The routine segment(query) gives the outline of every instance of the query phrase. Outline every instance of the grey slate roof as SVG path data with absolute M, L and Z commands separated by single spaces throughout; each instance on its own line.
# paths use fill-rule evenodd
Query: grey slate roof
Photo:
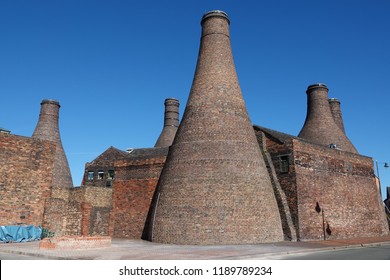
M 159 156 L 165 156 L 168 154 L 169 148 L 170 147 L 154 147 L 152 148 L 135 148 L 126 152 L 123 153 L 127 154 L 124 156 L 127 158 L 133 158 L 142 159 L 151 158 Z
M 254 125 L 253 128 L 257 131 L 261 131 L 265 133 L 266 135 L 270 136 L 276 140 L 282 143 L 284 143 L 288 140 L 293 139 L 301 139 L 297 137 L 289 134 L 284 133 L 274 130 L 257 125 Z
M 157 157 L 162 156 L 167 156 L 170 147 L 139 148 L 129 149 L 125 151 L 111 146 L 91 162 L 88 164 L 107 164 L 108 161 L 114 162 L 116 160 L 124 160 L 128 159 L 130 160 L 134 159 L 139 160 Z
M 3 133 L 10 133 L 11 131 L 6 129 L 2 127 L 0 127 L 0 132 Z

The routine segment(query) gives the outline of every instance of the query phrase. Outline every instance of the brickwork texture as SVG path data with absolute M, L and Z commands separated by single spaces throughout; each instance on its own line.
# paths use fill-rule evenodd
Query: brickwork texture
M 59 129 L 59 101 L 47 99 L 42 101 L 38 123 L 31 138 L 0 132 L 0 225 L 30 224 L 44 227 L 56 235 L 41 242 L 41 248 L 84 249 L 111 245 L 110 237 L 137 239 L 141 238 L 156 242 L 180 244 L 248 244 L 289 240 L 310 240 L 381 236 L 389 234 L 389 227 L 375 178 L 372 159 L 359 154 L 346 135 L 339 100 L 334 98 L 328 99 L 328 88 L 323 84 L 310 85 L 307 90 L 308 107 L 305 123 L 298 137 L 257 126 L 252 127 L 238 81 L 230 44 L 229 19 L 225 12 L 213 11 L 203 15 L 200 50 L 192 86 L 182 121 L 179 126 L 179 100 L 172 98 L 165 99 L 164 126 L 154 148 L 122 150 L 111 147 L 91 162 L 86 163 L 82 186 L 74 189 L 66 156 L 62 146 Z M 386 203 L 390 209 L 389 187 Z
M 112 222 L 114 230 L 113 237 L 122 238 L 141 239 L 144 229 L 151 203 L 161 171 L 166 160 L 166 156 L 157 156 L 147 159 L 133 159 L 118 161 L 115 166 L 117 174 L 113 189 L 113 211 Z
M 384 211 L 380 196 L 374 180 L 373 163 L 371 158 L 325 148 L 298 140 L 294 140 L 294 162 L 297 181 L 297 193 L 299 220 L 299 234 L 302 240 L 327 239 L 336 239 L 379 236 L 389 234 Z
M 378 188 L 376 187 L 372 159 L 358 154 L 347 152 L 308 142 L 293 136 L 285 137 L 282 141 L 268 134 L 265 140 L 276 170 L 279 182 L 286 196 L 298 240 L 313 240 L 344 239 L 348 238 L 380 236 L 389 234 L 385 215 Z M 287 155 L 289 159 L 289 166 L 287 172 L 281 168 L 281 158 Z
M 54 161 L 56 148 L 54 143 L 46 141 L 8 134 L 0 133 L 0 225 L 31 224 L 37 226 L 42 226 L 43 220 L 45 201 L 49 198 L 52 179 Z
M 153 202 L 149 239 L 155 242 L 181 244 L 240 244 L 270 242 L 283 240 L 282 226 L 274 193 L 246 108 L 237 79 L 230 43 L 229 20 L 224 12 L 214 11 L 204 15 L 202 22 L 202 33 L 200 49 L 194 79 L 185 111 L 162 172 Z
M 339 99 L 335 98 L 330 98 L 329 100 L 329 104 L 331 112 L 331 113 L 336 124 L 341 130 L 345 135 L 345 131 L 344 122 L 342 116 L 341 107 L 341 103 Z
M 329 147 L 331 145 L 339 149 L 354 153 L 358 153 L 356 149 L 344 133 L 336 123 L 331 111 L 328 98 L 328 88 L 323 84 L 314 84 L 309 86 L 306 92 L 307 94 L 307 113 L 305 123 L 298 136 L 309 141 Z
M 64 237 L 47 238 L 40 241 L 39 248 L 42 249 L 49 249 L 68 250 L 87 249 L 91 249 L 104 248 L 111 247 L 111 237 L 91 237 L 69 236 L 62 236 Z
M 165 100 L 164 125 L 163 129 L 155 145 L 155 147 L 168 147 L 173 144 L 172 143 L 176 134 L 178 126 L 179 126 L 179 101 L 176 99 L 172 98 L 168 98 Z
M 62 144 L 60 136 L 59 123 L 59 111 L 60 105 L 58 101 L 45 99 L 41 103 L 41 109 L 38 122 L 33 134 L 32 137 L 38 139 L 51 141 L 56 144 L 56 149 L 54 165 L 52 186 L 56 187 L 69 188 L 73 187 L 73 184 L 69 166 Z

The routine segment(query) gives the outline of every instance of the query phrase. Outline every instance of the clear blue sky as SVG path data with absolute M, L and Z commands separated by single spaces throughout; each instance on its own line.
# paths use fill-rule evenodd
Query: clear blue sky
M 368 155 L 381 162 L 390 161 L 389 139 L 390 63 L 390 0 L 272 1 L 222 1 L 210 0 L 182 1 L 69 0 L 65 1 L 45 0 L 0 0 L 0 89 L 1 97 L 0 126 L 18 135 L 31 136 L 38 119 L 41 100 L 45 98 L 57 99 L 61 102 L 60 127 L 63 144 L 69 161 L 75 186 L 80 184 L 85 163 L 91 161 L 111 145 L 121 149 L 153 146 L 163 126 L 163 103 L 166 96 L 180 99 L 182 115 L 189 93 L 197 60 L 201 29 L 200 22 L 203 13 L 218 8 L 230 14 L 232 46 L 237 72 L 250 117 L 253 123 L 295 135 L 299 133 L 306 116 L 306 89 L 309 84 L 320 82 L 326 83 L 330 89 L 329 96 L 340 98 L 347 134 L 361 154 Z M 379 168 L 383 186 L 390 186 L 390 169 Z

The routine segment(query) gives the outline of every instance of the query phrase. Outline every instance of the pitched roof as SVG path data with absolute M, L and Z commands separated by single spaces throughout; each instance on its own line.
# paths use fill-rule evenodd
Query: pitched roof
M 4 128 L 0 127 L 0 132 L 3 133 L 10 133 L 11 131 Z
M 257 131 L 261 131 L 265 133 L 265 134 L 282 143 L 284 143 L 288 140 L 293 139 L 298 139 L 298 137 L 288 134 L 284 133 L 274 130 L 257 125 L 253 125 L 253 128 Z
M 109 147 L 109 148 L 102 153 L 92 161 L 91 160 L 90 164 L 97 164 L 101 162 L 105 162 L 108 160 L 114 161 L 115 160 L 126 156 L 127 153 L 112 146 Z
M 140 159 L 151 158 L 159 156 L 164 156 L 168 155 L 169 147 L 154 147 L 152 148 L 141 148 L 127 149 L 127 151 L 125 157 L 128 158 L 135 158 Z

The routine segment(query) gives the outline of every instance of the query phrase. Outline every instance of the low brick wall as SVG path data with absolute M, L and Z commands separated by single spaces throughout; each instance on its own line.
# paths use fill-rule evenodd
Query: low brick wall
M 42 249 L 88 249 L 105 248 L 111 246 L 111 237 L 103 236 L 64 236 L 62 237 L 46 238 L 40 241 L 39 248 Z

